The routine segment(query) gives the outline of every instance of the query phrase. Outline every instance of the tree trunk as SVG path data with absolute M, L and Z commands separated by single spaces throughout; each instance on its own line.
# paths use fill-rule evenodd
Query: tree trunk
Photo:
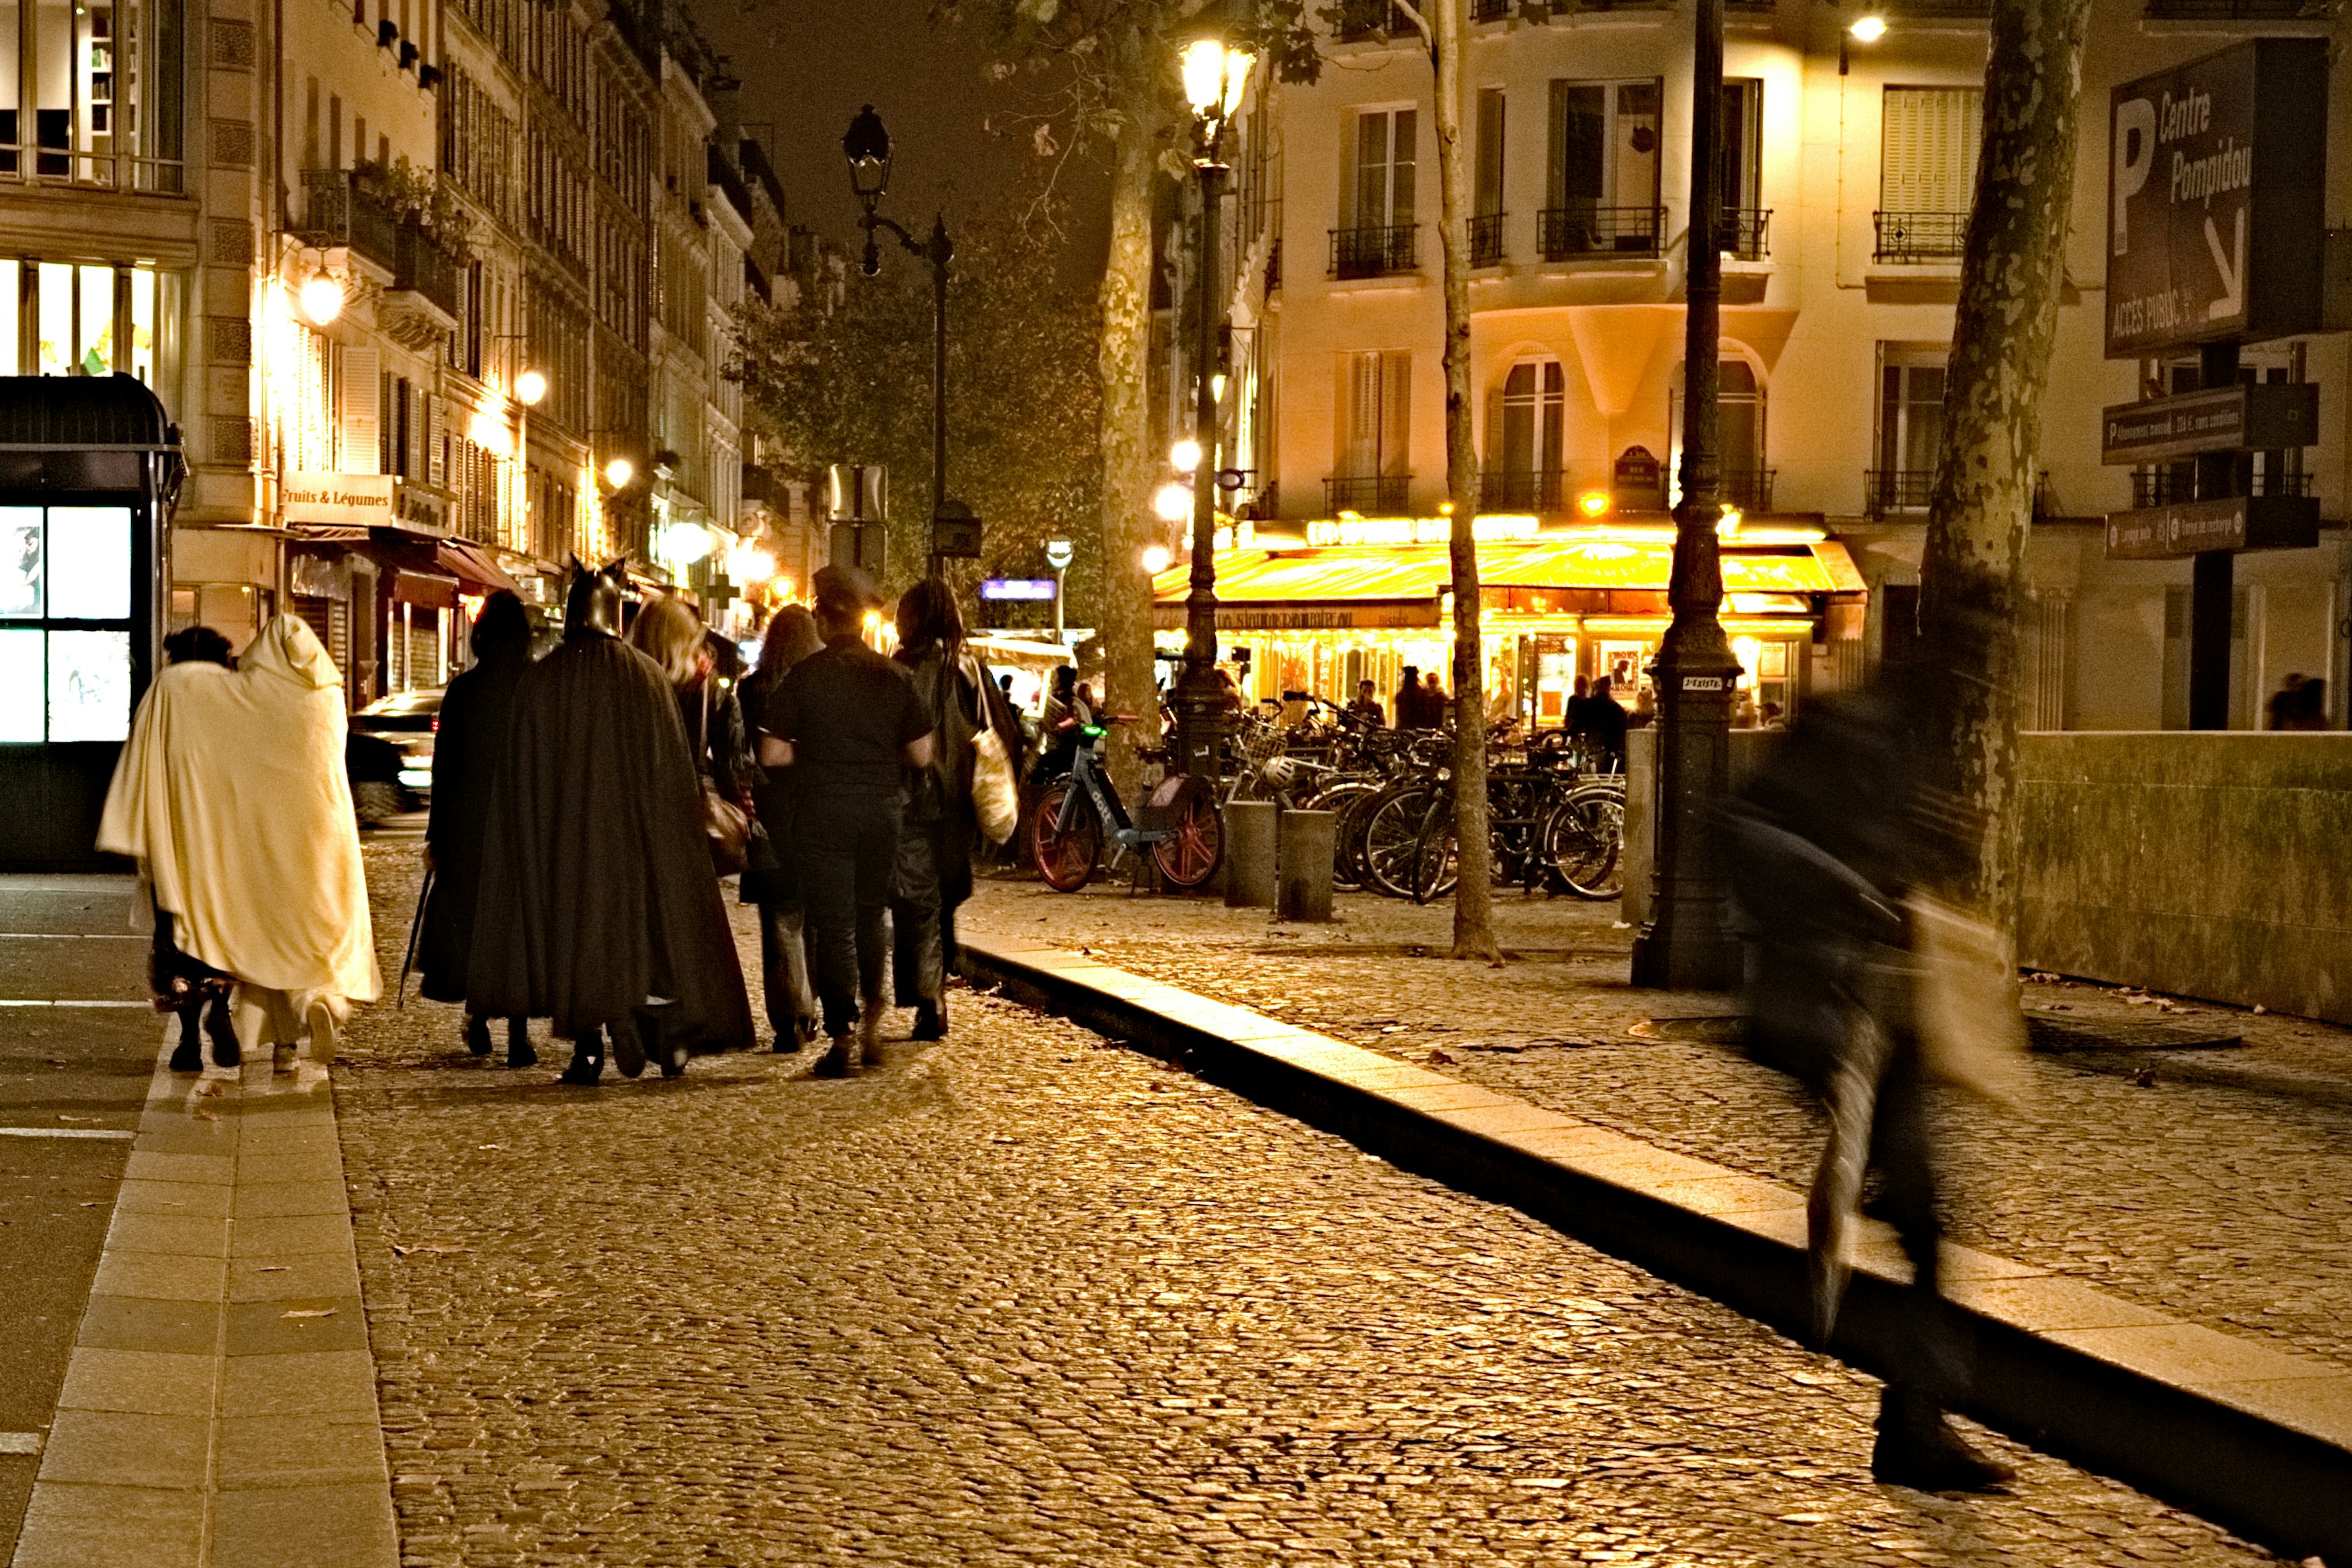
M 1444 329 L 1445 447 L 1451 517 L 1450 552 L 1455 637 L 1451 666 L 1454 709 L 1454 821 L 1459 872 L 1455 896 L 1452 956 L 1496 960 L 1500 954 L 1493 932 L 1480 582 L 1475 532 L 1479 485 L 1472 418 L 1468 163 L 1462 128 L 1460 65 L 1465 29 L 1462 0 L 1426 0 L 1423 8 L 1433 69 L 1433 119 L 1439 156 Z
M 1933 488 L 1921 574 L 1920 652 L 1933 752 L 1943 759 L 1963 826 L 1963 864 L 1948 891 L 2012 933 L 2016 894 L 2017 831 L 2013 809 L 2018 694 L 2017 611 L 2021 599 L 2024 549 L 2038 468 L 2042 408 L 2063 275 L 2088 0 L 1993 0 L 1977 194 L 1968 228 L 1945 403 L 1945 437 Z
M 1153 538 L 1150 507 L 1153 466 L 1147 445 L 1153 190 L 1157 126 L 1150 83 L 1135 94 L 1116 136 L 1113 156 L 1109 245 L 1099 296 L 1101 310 L 1099 446 L 1102 467 L 1102 587 L 1097 618 L 1105 658 L 1104 709 L 1136 713 L 1138 724 L 1114 728 L 1109 760 L 1112 778 L 1126 798 L 1136 799 L 1141 775 L 1134 747 L 1158 741 L 1159 721 L 1153 663 L 1151 585 L 1141 557 Z

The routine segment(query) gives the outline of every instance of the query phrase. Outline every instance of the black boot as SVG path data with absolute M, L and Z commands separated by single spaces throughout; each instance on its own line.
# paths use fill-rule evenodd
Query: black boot
M 1932 1492 L 1979 1492 L 1997 1489 L 2013 1478 L 2013 1470 L 1977 1451 L 1960 1436 L 1934 1401 L 1918 1393 L 1889 1385 L 1883 1393 L 1872 1463 L 1873 1476 L 1880 1481 Z
M 573 1042 L 573 1054 L 571 1062 L 560 1076 L 559 1082 L 576 1086 L 595 1086 L 599 1081 L 603 1071 L 604 1047 L 601 1030 L 590 1029 Z
M 628 1020 L 615 1020 L 609 1028 L 614 1063 L 624 1077 L 634 1079 L 641 1074 L 646 1064 L 646 1057 L 638 1030 Z
M 465 1040 L 469 1054 L 478 1057 L 491 1055 L 492 1045 L 488 1018 L 482 1016 L 468 1014 L 465 1028 Z
M 198 1073 L 204 1067 L 200 1031 L 201 1004 L 179 1010 L 180 1034 L 170 1061 L 170 1069 L 176 1073 Z
M 944 1039 L 948 1034 L 948 1011 L 946 998 L 943 994 L 936 1000 L 918 1002 L 916 1008 L 916 1018 L 911 1037 L 918 1041 L 935 1041 Z
M 242 1067 L 241 1050 L 230 1015 L 227 1000 L 224 997 L 215 997 L 210 1004 L 205 1014 L 205 1034 L 212 1042 L 215 1065 L 226 1068 Z
M 527 1017 L 511 1017 L 507 1020 L 507 1047 L 506 1064 L 509 1068 L 521 1068 L 537 1065 L 538 1056 L 530 1040 L 529 1021 Z

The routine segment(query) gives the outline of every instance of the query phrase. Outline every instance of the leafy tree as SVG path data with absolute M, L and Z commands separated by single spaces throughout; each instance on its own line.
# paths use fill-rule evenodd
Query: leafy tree
M 959 235 L 949 288 L 949 491 L 983 519 L 983 575 L 1045 575 L 1045 542 L 1055 536 L 1090 542 L 1101 504 L 1098 456 L 1086 437 L 1099 416 L 1094 300 L 1058 275 L 1059 241 L 1045 223 L 1005 218 Z M 881 276 L 867 279 L 838 256 L 821 256 L 793 307 L 751 307 L 735 360 L 752 421 L 784 444 L 798 476 L 820 481 L 829 462 L 883 463 L 892 485 L 887 557 L 892 586 L 914 581 L 927 567 L 930 513 L 932 300 L 929 268 L 887 249 Z M 1070 621 L 1083 625 L 1100 597 L 1097 555 L 1082 550 L 1070 574 Z

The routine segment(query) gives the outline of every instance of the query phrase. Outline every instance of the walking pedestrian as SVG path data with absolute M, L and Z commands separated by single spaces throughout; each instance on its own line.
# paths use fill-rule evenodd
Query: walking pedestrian
M 1622 760 L 1625 750 L 1628 719 L 1624 709 L 1621 707 L 1614 697 L 1612 678 L 1602 676 L 1593 681 L 1584 712 L 1585 733 L 1595 748 L 1608 761 L 1612 763 Z
M 1422 715 L 1424 728 L 1434 729 L 1443 728 L 1446 722 L 1452 701 L 1435 671 L 1432 669 L 1423 676 Z
M 502 589 L 488 597 L 469 637 L 475 662 L 448 683 L 439 711 L 433 756 L 433 788 L 425 858 L 433 878 L 418 945 L 421 993 L 430 1000 L 464 1004 L 481 875 L 482 847 L 497 768 L 504 752 L 518 685 L 530 661 L 531 626 L 518 595 Z M 506 1064 L 518 1068 L 536 1064 L 527 1016 L 505 1017 Z M 487 1057 L 493 1049 L 488 1015 L 468 1006 L 463 1036 L 469 1053 Z
M 629 644 L 651 658 L 672 686 L 702 800 L 706 838 L 716 875 L 733 875 L 745 868 L 749 842 L 753 760 L 735 686 L 740 658 L 729 642 L 709 636 L 691 608 L 674 594 L 651 597 L 640 609 L 630 627 Z
M 893 974 L 897 1005 L 915 1008 L 914 1039 L 943 1039 L 949 1030 L 945 978 L 956 966 L 955 913 L 972 891 L 971 856 L 981 837 L 973 797 L 974 741 L 984 730 L 994 730 L 1011 755 L 1019 742 L 1011 710 L 989 700 L 1001 696 L 963 641 L 964 626 L 953 592 L 935 576 L 918 582 L 901 598 L 895 613 L 900 645 L 893 657 L 911 676 L 918 701 L 933 735 L 931 763 L 910 773 L 898 854 L 896 888 L 890 904 L 894 938 Z
M 99 848 L 137 858 L 160 910 L 170 913 L 176 950 L 234 980 L 234 1038 L 247 1046 L 289 1047 L 280 1068 L 294 1067 L 290 1049 L 308 1037 L 307 1082 L 322 1082 L 352 1002 L 374 1000 L 381 989 L 352 801 L 342 761 L 347 728 L 341 676 L 309 626 L 295 615 L 278 614 L 248 646 L 235 672 L 199 658 L 165 668 L 141 703 L 113 777 L 97 837 Z M 216 1037 L 207 1078 L 234 1077 L 239 1063 Z
M 796 1052 L 816 1037 L 817 1016 L 806 935 L 791 790 L 782 773 L 761 767 L 754 783 L 755 818 L 749 865 L 740 882 L 741 899 L 759 907 L 761 935 L 763 994 L 774 1053 Z M 806 607 L 792 604 L 776 611 L 766 628 L 758 668 L 743 682 L 739 694 L 756 736 L 762 741 L 772 730 L 769 708 L 785 673 L 822 647 L 814 620 Z
M 619 639 L 625 563 L 592 570 L 574 560 L 562 646 L 523 671 L 485 835 L 481 889 L 468 967 L 468 1004 L 486 1015 L 546 1016 L 574 1049 L 562 1081 L 591 1086 L 601 1079 L 609 1037 L 614 1062 L 633 1078 L 651 1057 L 669 1077 L 682 1071 L 690 1047 L 749 1047 L 754 1036 L 747 995 L 706 839 L 697 783 L 675 692 L 658 667 Z
M 1956 802 L 1934 784 L 1918 723 L 1928 704 L 1915 700 L 1899 675 L 1866 690 L 1811 704 L 1727 815 L 1724 841 L 1733 889 L 1759 950 L 1752 968 L 1750 1046 L 1761 1058 L 1804 1079 L 1826 1102 L 1832 1130 L 1811 1203 L 1816 1337 L 1828 1339 L 1843 1280 L 1843 1237 L 1868 1167 L 1880 1173 L 1877 1212 L 1892 1222 L 1915 1273 L 1877 1422 L 1872 1469 L 1878 1479 L 1929 1490 L 1984 1489 L 1999 1485 L 2011 1472 L 1968 1445 L 1944 1416 L 1948 1404 L 1967 1392 L 1971 1370 L 1939 1296 L 1941 1216 L 1929 1085 L 1917 1029 L 1918 969 L 1906 900 L 1916 890 L 1944 885 L 1968 856 Z
M 2299 710 L 2300 689 L 2305 683 L 2305 676 L 2291 671 L 2284 676 L 2280 688 L 2267 700 L 2265 711 L 2265 729 L 2272 731 L 2285 731 L 2295 727 L 2294 721 Z
M 855 568 L 828 566 L 814 577 L 816 623 L 825 647 L 792 667 L 768 705 L 771 731 L 761 745 L 762 765 L 786 773 L 791 788 L 799 866 L 828 1049 L 814 1069 L 822 1076 L 845 1077 L 878 1055 L 886 951 L 883 925 L 896 875 L 906 769 L 930 767 L 935 740 L 907 669 L 868 648 L 862 639 L 865 616 L 879 601 L 870 579 Z
M 175 939 L 173 914 L 152 904 L 154 928 L 150 962 L 151 994 L 158 1010 L 175 1013 L 181 1027 L 170 1065 L 173 1072 L 199 1073 L 204 1066 L 202 1030 L 212 1037 L 222 1066 L 240 1066 L 241 1055 L 229 1012 L 235 977 L 191 957 L 180 948 Z M 226 671 L 232 657 L 228 639 L 212 627 L 197 625 L 174 632 L 163 640 L 163 653 L 171 665 L 211 665 Z
M 1407 665 L 1402 668 L 1400 685 L 1392 701 L 1393 721 L 1399 730 L 1416 730 L 1430 727 L 1423 718 L 1424 701 L 1418 666 Z

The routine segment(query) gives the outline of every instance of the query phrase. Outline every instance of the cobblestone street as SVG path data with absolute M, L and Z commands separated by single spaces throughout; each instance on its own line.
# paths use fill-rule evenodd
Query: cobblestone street
M 1811 1103 L 1794 1082 L 1705 1038 L 1636 1037 L 1646 1020 L 1727 1013 L 1736 999 L 1633 991 L 1624 982 L 1630 932 L 1612 928 L 1616 905 L 1497 897 L 1498 933 L 1518 959 L 1500 970 L 1444 960 L 1452 912 L 1362 895 L 1342 899 L 1338 924 L 1276 928 L 1262 910 L 1230 910 L 1215 900 L 1154 900 L 1148 921 L 1118 889 L 1066 898 L 1033 882 L 992 881 L 966 910 L 966 928 L 1086 948 L 1118 964 L 1607 1125 L 1659 1145 L 1801 1187 L 1809 1184 L 1822 1138 Z M 2173 1079 L 2174 1063 L 2150 1057 L 2147 1086 L 2081 1058 L 2031 1058 L 2032 1103 L 2020 1115 L 1962 1101 L 1948 1106 L 1953 1239 L 2086 1281 L 2177 1316 L 2259 1334 L 2345 1363 L 2352 1352 L 2352 1102 Z M 2100 988 L 2034 984 L 2026 1002 L 2075 1018 L 2220 1022 L 2248 1038 L 2244 1050 L 2198 1055 L 2260 1064 L 2276 1079 L 2352 1086 L 2352 1032 L 2304 1020 L 2123 997 Z
M 798 1059 L 763 1056 L 698 1060 L 684 1079 L 558 1089 L 555 1068 L 509 1074 L 463 1056 L 450 1009 L 373 1007 L 353 1027 L 336 1096 L 405 1560 L 413 1563 L 1503 1562 L 2105 1563 L 2264 1562 L 2265 1554 L 2118 1485 L 1988 1438 L 2022 1470 L 2011 1496 L 1958 1502 L 1873 1485 L 1864 1468 L 1876 1384 L 1701 1299 L 1059 1021 L 963 995 L 950 1044 L 891 1046 L 887 1070 L 847 1084 L 808 1080 Z M 368 854 L 389 974 L 415 888 L 414 841 L 380 840 Z

